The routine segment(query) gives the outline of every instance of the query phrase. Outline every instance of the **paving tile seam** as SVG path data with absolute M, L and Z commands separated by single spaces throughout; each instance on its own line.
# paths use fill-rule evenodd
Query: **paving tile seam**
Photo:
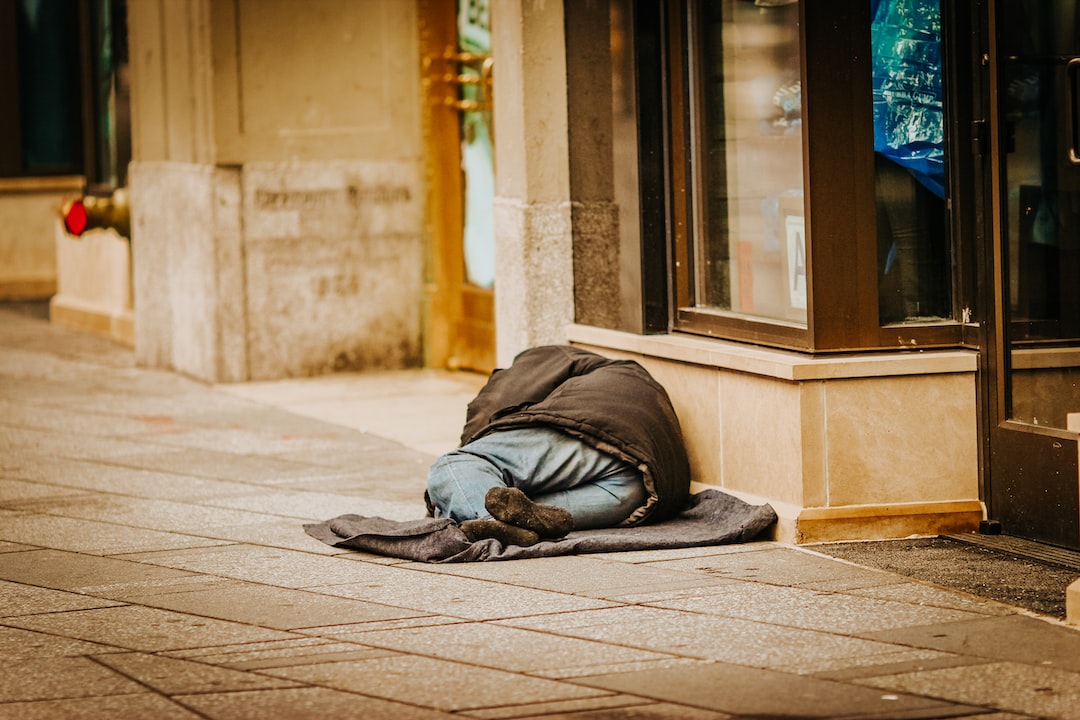
M 106 663 L 101 661 L 94 654 L 88 654 L 79 657 L 84 657 L 109 672 L 124 678 L 133 683 L 144 688 L 148 692 L 166 699 L 170 699 L 168 694 L 161 691 L 151 685 L 128 673 L 113 667 Z
M 1023 708 L 1016 708 L 991 704 L 983 704 L 969 701 L 959 698 L 936 694 L 932 693 L 920 693 L 915 696 L 952 704 L 979 708 L 982 713 L 1014 713 L 1023 717 L 1030 717 Z M 853 679 L 850 684 L 899 694 L 914 695 L 910 690 L 906 690 L 901 686 L 887 686 L 875 685 L 869 682 L 861 682 L 857 679 Z M 894 677 L 896 676 L 880 676 L 884 678 Z M 1052 720 L 1052 718 L 1041 719 L 1039 720 Z
M 1006 615 L 1028 615 L 1035 618 L 1048 620 L 1055 624 L 1066 626 L 1063 621 L 1017 607 L 980 598 L 976 596 L 969 596 L 973 601 L 974 608 L 958 608 L 951 605 L 863 595 L 851 590 L 825 590 L 814 588 L 808 588 L 792 584 L 786 585 L 764 582 L 739 580 L 751 584 L 768 585 L 772 587 L 803 589 L 813 592 L 819 597 L 841 600 L 848 597 L 910 607 L 919 609 L 930 608 L 945 611 L 978 615 L 983 618 L 994 617 L 1002 617 L 1000 613 L 980 612 L 978 607 L 984 605 L 998 606 L 1009 611 Z M 699 598 L 703 599 L 707 596 L 695 596 L 690 593 L 673 598 L 658 599 L 638 601 L 634 604 L 657 609 L 685 609 L 669 607 L 661 603 Z M 716 612 L 705 613 L 701 614 L 745 620 L 751 618 Z M 931 583 L 922 583 L 929 587 L 951 593 L 949 588 L 937 586 Z M 765 621 L 757 621 L 784 627 L 808 629 L 803 626 L 791 626 Z
M 307 627 L 294 627 L 287 629 L 272 627 L 268 625 L 203 614 L 186 610 L 175 610 L 152 603 L 148 600 L 140 602 L 137 598 L 150 598 L 164 595 L 203 592 L 202 587 L 175 593 L 161 593 L 149 595 L 139 595 L 123 600 L 118 600 L 101 595 L 73 590 L 65 591 L 115 604 L 98 608 L 86 608 L 31 614 L 35 616 L 81 612 L 97 609 L 110 609 L 114 607 L 137 607 L 168 612 L 188 616 L 264 629 L 293 634 L 298 637 L 328 639 L 336 636 L 311 633 L 326 626 L 318 625 Z M 287 590 L 307 593 L 365 605 L 375 605 L 397 610 L 412 611 L 412 609 L 356 598 L 351 598 L 315 592 L 301 588 L 284 588 L 280 586 L 226 577 L 194 573 L 195 576 L 209 577 L 280 590 Z M 334 641 L 367 647 L 371 646 L 338 637 Z M 9 620 L 27 616 L 9 616 Z M 461 624 L 472 622 L 464 618 L 462 623 L 452 623 Z M 383 622 L 372 619 L 372 623 Z M 426 617 L 419 614 L 416 618 Z M 1 625 L 4 618 L 0 618 Z
M 24 516 L 58 517 L 70 520 L 144 530 L 201 539 L 218 541 L 221 546 L 246 544 L 251 546 L 295 551 L 318 557 L 332 557 L 317 552 L 237 540 L 210 534 L 202 534 L 190 529 L 167 529 L 157 525 L 139 524 L 132 520 L 114 521 L 104 518 L 89 518 L 79 514 L 64 513 L 63 508 L 49 509 L 35 508 L 31 510 L 25 509 L 16 510 Z M 276 520 L 284 519 L 296 521 L 300 533 L 304 523 L 310 523 L 311 519 L 288 516 L 269 515 L 240 509 L 242 513 L 257 515 Z M 145 498 L 137 496 L 126 496 L 138 499 L 151 499 L 155 501 L 186 505 L 191 507 L 218 510 L 231 508 L 178 502 L 173 500 L 161 500 L 157 498 Z M 100 557 L 117 557 L 140 554 L 140 551 L 125 551 L 98 555 Z M 86 497 L 93 498 L 109 493 L 96 493 Z M 44 501 L 35 499 L 35 503 Z M 208 529 L 213 530 L 220 525 Z M 157 549 L 149 552 L 159 552 Z M 65 497 L 72 500 L 77 498 Z M 1 510 L 4 504 L 0 503 Z
M 0 628 L 4 628 L 39 634 L 52 637 L 91 643 L 114 650 L 114 652 L 106 653 L 101 650 L 95 650 L 93 654 L 109 654 L 134 652 L 134 650 L 114 643 L 96 640 L 84 640 L 60 633 L 34 628 L 27 628 L 11 624 L 10 621 L 19 619 L 24 616 L 9 616 L 0 619 Z M 66 655 L 60 657 L 87 657 L 92 653 L 82 653 L 73 655 Z M 79 612 L 77 611 L 60 611 L 64 612 Z M 38 617 L 43 614 L 38 614 L 33 617 Z
M 911 671 L 911 662 L 889 663 L 848 668 L 841 670 L 829 670 L 805 674 L 810 677 L 841 682 L 853 682 L 858 680 L 892 676 L 911 672 L 924 672 L 939 669 L 947 669 L 992 664 L 991 659 L 954 653 L 947 653 L 948 657 L 931 658 L 919 661 L 920 665 L 915 671 Z
M 1064 625 L 1059 619 L 1007 603 L 973 594 L 961 589 L 935 583 L 931 581 L 859 564 L 852 561 L 826 556 L 821 556 L 842 562 L 851 566 L 897 580 L 896 584 L 914 584 L 923 586 L 952 595 L 962 596 L 976 606 L 990 606 L 1008 610 L 1013 614 L 1022 614 Z M 869 589 L 876 586 L 867 586 L 851 588 L 844 590 L 825 590 L 809 586 L 819 581 L 809 581 L 801 583 L 761 580 L 731 577 L 727 579 L 737 582 L 750 582 L 782 588 L 799 588 L 826 594 L 836 594 L 864 598 L 864 595 L 857 595 L 852 591 Z M 888 601 L 955 611 L 957 608 L 946 605 L 939 605 L 932 603 L 916 603 L 900 600 Z M 1066 626 L 1079 629 L 1080 626 Z M 795 546 L 790 546 L 794 549 L 802 549 Z M 974 609 L 967 612 L 979 612 Z
M 112 666 L 105 662 L 98 660 L 97 654 L 89 654 L 81 657 L 86 657 L 103 667 L 136 683 L 147 687 L 150 691 L 167 698 L 177 695 L 192 696 L 222 693 L 221 689 L 210 689 L 203 691 L 188 690 L 181 693 L 168 693 L 158 689 L 130 673 Z M 256 669 L 237 671 L 247 675 L 252 675 L 271 680 L 283 681 L 288 684 L 278 686 L 281 688 L 312 687 L 309 683 L 289 678 L 282 678 L 267 674 Z M 224 666 L 192 658 L 183 658 L 182 662 L 188 662 L 212 669 L 220 670 Z M 133 650 L 126 654 L 143 655 L 167 659 L 173 659 L 164 654 L 165 651 L 145 651 Z M 102 656 L 118 655 L 122 653 L 112 653 Z
M 671 703 L 693 708 L 708 712 L 728 714 L 728 712 L 713 706 L 683 701 L 675 701 L 662 692 L 652 695 L 644 691 L 637 693 L 621 692 L 654 703 Z M 706 664 L 721 666 L 730 666 L 735 665 L 742 668 L 748 668 L 776 673 L 797 678 L 801 676 L 771 667 L 752 665 L 744 665 L 717 660 L 709 660 Z M 604 685 L 589 684 L 590 677 L 583 677 L 566 680 L 569 684 L 598 689 L 606 689 Z M 604 675 L 592 676 L 592 682 L 596 683 L 596 678 L 607 677 Z M 734 720 L 744 715 L 729 713 Z M 801 716 L 791 715 L 792 720 L 798 720 Z M 756 714 L 750 717 L 763 717 Z M 766 720 L 772 716 L 764 716 Z M 836 683 L 842 685 L 847 683 Z M 786 715 L 781 717 L 790 717 Z
M 688 660 L 697 661 L 701 660 L 710 661 L 709 659 L 696 656 L 678 654 L 654 648 L 637 646 L 624 643 L 565 635 L 555 632 L 533 628 L 525 628 L 504 624 L 506 621 L 521 618 L 510 618 L 506 619 L 489 619 L 468 621 L 461 623 L 449 623 L 439 626 L 458 625 L 490 625 L 496 627 L 509 628 L 539 635 L 566 638 L 572 639 L 584 643 L 602 645 L 608 647 L 652 653 L 658 657 L 631 662 L 657 662 L 669 660 Z M 431 655 L 422 652 L 404 651 L 397 650 L 403 654 L 416 655 L 442 660 L 448 660 L 445 656 L 437 655 Z M 368 642 L 367 646 L 391 650 L 396 650 L 393 646 L 376 644 Z M 473 663 L 457 660 L 452 660 L 461 664 L 472 665 Z M 538 671 L 519 671 L 523 674 L 530 675 Z M 544 617 L 543 613 L 524 617 Z M 367 631 L 360 630 L 357 632 L 362 633 Z M 478 665 L 482 667 L 497 667 Z
M 184 499 L 164 498 L 155 494 L 140 494 L 104 489 L 89 489 L 83 485 L 67 484 L 61 481 L 48 480 L 15 475 L 5 475 L 9 472 L 18 473 L 22 467 L 11 468 L 0 468 L 0 479 L 7 479 L 59 488 L 84 491 L 78 495 L 62 496 L 66 499 L 74 500 L 99 495 L 172 502 L 184 502 Z M 124 469 L 166 475 L 181 480 L 188 478 L 243 485 L 252 489 L 253 496 L 267 491 L 267 484 L 241 480 L 225 480 L 216 477 L 210 478 L 173 472 L 165 472 L 158 470 L 99 462 L 94 460 L 80 459 L 80 462 Z M 290 492 L 314 496 L 336 495 L 336 493 L 308 490 L 301 488 L 289 488 Z M 248 496 L 242 493 L 226 495 L 216 495 L 205 501 L 243 498 Z M 358 496 L 342 495 L 343 500 L 356 501 Z M 29 498 L 25 502 L 41 501 L 41 499 Z M 230 507 L 220 505 L 208 504 L 207 507 Z M 308 523 L 312 519 L 300 518 Z
M 647 601 L 633 604 L 634 606 L 658 610 L 662 610 L 686 613 L 708 618 L 720 618 L 784 629 L 848 639 L 867 640 L 874 642 L 886 642 L 886 644 L 897 644 L 890 641 L 884 641 L 858 634 L 858 632 L 840 632 L 811 627 L 755 618 L 734 614 L 727 614 L 715 612 L 705 612 L 684 608 L 673 608 Z M 924 625 L 903 625 L 888 629 L 893 630 L 932 626 L 937 623 L 928 623 Z M 925 650 L 933 650 L 934 648 L 926 647 L 910 646 L 914 649 Z M 870 633 L 880 632 L 880 630 L 864 631 Z M 978 619 L 984 619 L 991 616 L 983 616 Z

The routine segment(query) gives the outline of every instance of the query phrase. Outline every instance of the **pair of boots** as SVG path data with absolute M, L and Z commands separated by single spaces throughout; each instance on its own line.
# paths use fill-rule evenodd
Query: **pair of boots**
M 496 539 L 504 545 L 531 546 L 543 539 L 554 539 L 563 537 L 573 529 L 573 517 L 566 509 L 538 504 L 529 499 L 520 489 L 511 487 L 493 487 L 485 495 L 485 508 L 493 517 L 460 522 L 460 527 L 470 542 L 490 538 Z

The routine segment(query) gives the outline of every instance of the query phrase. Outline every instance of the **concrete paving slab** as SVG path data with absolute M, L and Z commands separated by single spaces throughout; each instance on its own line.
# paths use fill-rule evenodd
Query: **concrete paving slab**
M 995 662 L 886 676 L 857 681 L 862 684 L 891 692 L 909 692 L 949 699 L 954 702 L 975 704 L 1001 711 L 1034 714 L 1040 717 L 1068 719 L 1080 718 L 1080 674 L 1053 667 L 1007 662 Z
M 376 466 L 369 460 L 360 461 L 350 469 L 334 468 L 335 473 L 348 473 L 346 478 L 313 473 L 304 479 L 276 482 L 271 485 L 282 490 L 338 494 L 349 498 L 348 502 L 331 514 L 318 519 L 325 520 L 343 514 L 355 514 L 365 516 L 378 516 L 384 512 L 399 512 L 386 506 L 387 502 L 399 508 L 407 507 L 410 514 L 402 519 L 419 519 L 426 516 L 426 507 L 423 500 L 423 495 L 426 488 L 426 478 L 431 459 L 424 458 L 423 463 L 399 456 L 396 460 L 388 460 Z
M 378 574 L 379 568 L 372 564 L 284 549 L 242 544 L 179 551 L 140 553 L 123 557 L 140 563 L 149 564 L 288 588 L 311 588 L 316 591 L 323 585 L 335 586 L 361 582 Z
M 1080 633 L 1074 632 L 1043 619 L 1018 615 L 1012 615 L 936 625 L 930 625 L 862 634 L 866 638 L 988 659 L 1007 660 L 1036 664 L 1046 664 L 1074 672 L 1080 672 Z
M 8 427 L 0 435 L 0 453 L 17 459 L 25 452 L 74 459 L 86 459 L 119 461 L 137 457 L 147 452 L 147 444 L 114 437 L 96 437 L 59 434 L 50 431 Z
M 352 633 L 345 637 L 356 642 L 403 652 L 535 675 L 547 671 L 566 671 L 568 676 L 579 674 L 600 674 L 605 666 L 640 662 L 677 659 L 669 654 L 644 650 L 484 623 L 471 622 L 440 626 Z
M 366 659 L 397 654 L 392 652 L 351 643 L 312 637 L 301 637 L 293 639 L 219 646 L 215 647 L 170 651 L 159 655 L 180 659 L 189 659 L 195 662 L 238 670 L 256 670 Z
M 325 468 L 312 463 L 295 461 L 272 456 L 248 456 L 199 448 L 177 449 L 159 445 L 156 450 L 148 452 L 145 444 L 123 457 L 118 462 L 131 468 L 252 484 L 265 484 L 301 480 L 311 476 L 325 473 Z M 94 458 L 100 456 L 87 453 L 83 455 L 67 455 L 71 457 Z
M 397 481 L 418 478 L 424 481 L 428 469 L 436 456 L 409 447 L 392 440 L 354 432 L 350 437 L 359 438 L 362 442 L 351 442 L 333 451 L 316 454 L 303 450 L 275 455 L 280 459 L 311 464 L 325 473 L 330 469 L 340 471 L 368 472 L 375 476 L 385 476 Z
M 686 657 L 759 667 L 781 668 L 823 659 L 850 658 L 887 654 L 897 650 L 893 645 L 834 634 L 669 609 L 629 606 L 500 621 L 500 624 L 668 653 Z
M 60 499 L 22 504 L 21 509 L 25 511 L 41 510 L 53 515 L 118 524 L 158 531 L 197 534 L 203 528 L 217 526 L 238 526 L 263 522 L 267 517 L 260 513 L 212 507 L 192 503 L 111 495 L 96 495 L 88 498 Z M 303 522 L 304 518 L 295 518 L 298 523 Z
M 325 555 L 340 555 L 345 551 L 316 541 L 304 532 L 297 533 L 298 522 L 292 519 L 270 516 L 266 516 L 263 521 L 251 524 L 208 527 L 199 530 L 199 536 L 237 543 L 303 551 L 308 554 Z M 368 556 L 372 558 L 387 559 L 380 556 Z
M 86 657 L 51 657 L 47 658 L 25 658 L 16 663 L 5 663 L 0 678 L 0 704 L 4 703 L 129 694 L 149 691 L 146 687 Z
M 118 588 L 135 586 L 188 576 L 192 573 L 124 560 L 56 550 L 45 549 L 6 554 L 0 564 L 0 579 L 54 589 L 88 593 L 99 592 L 105 587 Z
M 243 672 L 192 661 L 165 657 L 144 653 L 114 653 L 94 657 L 97 662 L 148 688 L 169 695 L 209 692 L 224 692 L 289 687 L 296 687 L 297 683 L 255 673 Z
M 331 689 L 314 687 L 306 688 L 203 694 L 177 697 L 177 701 L 198 712 L 200 717 L 216 720 L 265 720 L 276 717 L 292 720 L 321 720 L 354 717 L 370 720 L 448 720 L 458 716 L 404 703 L 393 702 Z
M 138 601 L 143 605 L 282 630 L 317 627 L 337 623 L 358 623 L 415 616 L 416 612 L 362 601 L 285 588 L 230 581 L 225 581 L 204 589 L 139 596 Z
M 1037 715 L 1032 706 L 1057 712 L 1030 682 L 1044 670 L 1075 675 L 1075 631 L 1018 614 L 1017 609 L 777 543 L 447 566 L 419 564 L 328 547 L 304 534 L 300 524 L 346 512 L 419 519 L 426 471 L 434 457 L 421 437 L 392 439 L 300 415 L 166 373 L 136 368 L 130 351 L 38 323 L 9 334 L 0 311 L 0 559 L 0 644 L 3 661 L 67 659 L 58 667 L 77 679 L 89 663 L 142 685 L 132 694 L 0 703 L 0 717 L 170 718 L 325 717 L 525 717 L 659 720 L 732 717 L 718 706 L 732 688 L 764 703 L 793 696 L 784 689 L 818 698 L 825 713 L 844 705 L 842 717 L 939 717 L 954 714 L 998 720 Z M 370 401 L 337 389 L 320 411 L 356 421 L 358 402 L 376 410 L 368 418 L 406 406 L 415 417 L 443 417 L 446 438 L 458 433 L 466 399 L 454 412 L 407 372 L 398 386 L 367 385 Z M 976 668 L 992 665 L 1015 683 L 996 712 L 938 688 L 983 682 Z M 35 516 L 60 519 L 70 530 L 42 526 L 10 540 L 1 530 L 15 521 L 28 528 Z M 194 538 L 206 547 L 158 549 L 155 533 Z M 76 551 L 40 548 L 53 535 L 66 535 Z M 247 682 L 322 686 L 243 690 Z M 482 698 L 472 695 L 467 679 L 482 670 Z M 524 678 L 537 693 L 523 699 L 518 692 Z M 365 682 L 391 698 L 370 698 Z M 428 677 L 442 684 L 425 696 Z M 739 667 L 716 674 L 720 662 Z M 890 694 L 884 713 L 874 704 Z M 589 687 L 597 677 L 613 687 Z
M 345 597 L 349 597 L 437 614 L 449 615 L 472 620 L 483 620 L 518 617 L 546 613 L 559 613 L 611 606 L 606 601 L 535 589 L 403 568 L 399 566 L 378 566 L 361 562 L 366 580 L 345 584 L 305 586 L 310 590 Z
M 590 556 L 596 559 L 635 564 L 650 564 L 673 560 L 684 560 L 715 555 L 724 555 L 739 552 L 747 552 L 747 546 L 742 544 L 730 545 L 648 550 L 624 552 L 596 553 Z M 783 547 L 776 543 L 762 540 L 753 542 L 753 550 L 760 550 L 772 547 Z
M 811 674 L 821 679 L 855 682 L 863 678 L 873 678 L 947 668 L 987 663 L 985 659 L 921 649 L 905 649 L 898 647 L 898 652 L 891 655 L 872 658 L 873 662 L 862 663 L 838 662 L 831 668 L 822 666 L 814 672 L 801 674 Z M 798 668 L 787 668 L 786 671 L 798 671 Z
M 34 615 L 8 619 L 4 622 L 11 626 L 71 638 L 109 645 L 119 648 L 152 652 L 186 648 L 214 646 L 240 642 L 255 642 L 294 637 L 288 633 L 237 623 L 211 619 L 147 607 L 122 606 L 116 607 Z
M 644 565 L 620 563 L 588 556 L 563 556 L 491 563 L 411 564 L 407 567 L 421 568 L 429 572 L 438 572 L 524 587 L 529 587 L 604 599 L 617 599 L 626 595 L 637 597 L 650 592 L 670 592 L 723 584 L 731 581 Z
M 384 460 L 368 457 L 361 462 L 352 464 L 342 463 L 345 467 L 328 468 L 323 473 L 314 473 L 303 479 L 273 483 L 276 488 L 314 492 L 324 492 L 353 496 L 353 502 L 402 499 L 423 506 L 421 498 L 426 484 L 426 475 L 432 459 L 427 456 L 420 458 L 410 458 L 402 455 L 399 450 L 384 448 L 378 452 L 386 456 Z M 363 508 L 358 503 L 353 512 Z
M 7 476 L 59 488 L 150 498 L 179 500 L 208 498 L 220 495 L 239 495 L 245 493 L 258 493 L 264 489 L 258 485 L 142 470 L 112 464 L 24 454 L 3 471 Z
M 395 371 L 339 374 L 308 379 L 217 386 L 227 393 L 291 410 L 296 413 L 392 439 L 432 455 L 438 455 L 457 447 L 465 417 L 465 407 L 487 381 L 487 376 L 473 373 L 426 370 L 422 371 Z M 426 410 L 418 414 L 415 409 L 421 402 Z
M 856 688 L 846 684 L 763 669 L 720 663 L 714 663 L 646 673 L 633 673 L 581 679 L 577 682 L 597 687 L 696 706 L 744 717 L 770 718 L 791 717 L 807 718 L 866 717 L 946 718 L 971 714 L 980 709 L 906 694 Z
M 141 551 L 178 549 L 219 545 L 225 541 L 197 537 L 190 535 L 165 532 L 90 520 L 46 515 L 26 514 L 19 517 L 6 518 L 0 528 L 0 538 L 15 542 L 35 542 L 41 546 L 59 550 L 99 555 L 112 555 Z
M 827 582 L 835 588 L 839 582 L 843 588 L 873 586 L 888 582 L 897 581 L 884 574 L 851 564 L 838 562 L 798 548 L 756 543 L 751 545 L 741 545 L 735 552 L 659 562 L 654 565 L 674 570 L 687 570 L 723 578 L 736 579 L 791 586 L 801 586 Z
M 777 625 L 848 634 L 909 626 L 964 621 L 983 616 L 962 610 L 939 608 L 799 587 L 785 587 L 752 582 L 749 586 L 736 584 L 700 589 L 681 598 L 650 603 L 654 606 L 750 620 Z
M 36 546 L 0 541 L 0 553 L 20 552 L 39 548 Z M 0 520 L 3 520 L 5 514 L 0 514 Z
M 348 440 L 352 434 L 345 431 L 300 434 L 292 431 L 283 432 L 261 427 L 254 429 L 230 428 L 224 432 L 222 428 L 193 426 L 176 421 L 170 426 L 158 427 L 140 432 L 131 437 L 146 438 L 163 447 L 193 449 L 234 454 L 264 456 L 284 456 L 294 453 L 300 453 L 316 459 L 321 455 L 332 456 L 339 451 L 355 449 L 355 443 Z
M 120 604 L 114 601 L 78 594 L 4 581 L 0 581 L 0 618 L 33 614 L 114 606 Z
M 60 717 L 69 720 L 116 720 L 120 718 L 152 718 L 156 720 L 199 720 L 203 717 L 162 696 L 150 693 L 141 693 L 134 695 L 118 695 L 99 697 L 87 697 L 65 700 L 5 703 L 0 705 L 0 720 L 55 720 Z
M 375 500 L 358 501 L 356 497 L 325 492 L 304 491 L 274 488 L 238 496 L 220 497 L 207 500 L 205 504 L 217 507 L 243 510 L 263 514 L 302 519 L 315 522 L 321 521 L 351 512 L 350 508 L 355 508 L 362 505 L 366 514 L 403 520 L 417 519 L 424 516 L 425 508 L 419 497 L 412 503 L 391 502 Z
M 60 433 L 107 437 L 145 432 L 148 423 L 142 419 L 126 415 L 118 415 L 108 412 L 102 412 L 100 407 L 96 407 L 91 411 L 74 409 L 70 407 L 51 406 L 39 404 L 32 405 L 0 398 L 0 433 L 12 428 L 23 428 L 56 432 Z
M 932 650 L 906 648 L 896 645 L 895 652 L 855 658 L 810 659 L 802 662 L 792 663 L 782 669 L 786 672 L 811 675 L 822 679 L 843 680 L 936 667 L 949 667 L 983 661 L 976 659 Z
M 65 657 L 112 651 L 116 648 L 102 644 L 14 627 L 0 626 L 0 658 L 4 658 L 4 664 L 16 664 L 26 659 Z M 5 620 L 5 625 L 12 625 L 10 617 Z
M 0 507 L 9 508 L 18 508 L 20 501 L 84 495 L 83 491 L 76 489 L 29 482 L 14 478 L 9 471 L 0 471 L 0 499 Z
M 637 697 L 626 695 L 613 695 L 605 697 L 581 700 L 530 704 L 497 708 L 490 710 L 463 711 L 460 715 L 481 720 L 498 720 L 518 718 L 542 718 L 546 720 L 624 720 L 730 720 L 731 715 L 679 705 L 653 702 Z
M 507 704 L 512 697 L 514 704 L 594 697 L 612 694 L 607 691 L 466 664 L 419 656 L 399 655 L 358 661 L 266 670 L 268 674 L 383 699 L 399 701 L 448 712 L 495 707 Z
M 457 624 L 468 622 L 459 617 L 430 614 L 421 614 L 416 617 L 393 620 L 378 621 L 350 624 L 338 624 L 314 628 L 300 629 L 295 632 L 325 638 L 341 638 L 347 640 L 354 634 L 385 630 L 395 630 L 409 628 L 431 627 L 449 624 Z
M 1015 608 L 961 592 L 951 591 L 918 582 L 900 582 L 894 584 L 845 590 L 846 594 L 901 602 L 923 606 L 954 609 L 985 615 L 1004 615 L 1015 614 Z

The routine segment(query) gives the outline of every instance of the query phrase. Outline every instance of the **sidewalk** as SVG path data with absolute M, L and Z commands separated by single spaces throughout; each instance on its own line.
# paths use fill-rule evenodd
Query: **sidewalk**
M 274 384 L 210 387 L 172 374 L 136 368 L 129 350 L 0 308 L 0 718 L 321 719 L 547 718 L 561 720 L 773 718 L 1080 718 L 1080 632 L 1011 607 L 777 543 L 458 565 L 426 565 L 336 550 L 307 537 L 300 525 L 350 512 L 402 519 L 420 518 L 426 469 L 436 453 L 454 444 L 466 405 L 482 378 L 426 372 L 344 376 Z

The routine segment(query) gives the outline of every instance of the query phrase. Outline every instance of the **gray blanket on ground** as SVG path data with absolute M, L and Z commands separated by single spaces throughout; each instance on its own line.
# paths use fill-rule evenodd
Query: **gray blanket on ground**
M 324 522 L 303 526 L 309 535 L 329 545 L 421 562 L 460 562 L 506 560 L 574 554 L 680 548 L 738 543 L 751 541 L 775 522 L 778 517 L 769 505 L 752 505 L 720 491 L 706 490 L 691 496 L 683 511 L 674 518 L 655 525 L 576 531 L 557 541 L 544 541 L 529 547 L 505 546 L 492 538 L 471 543 L 452 520 L 427 518 L 413 521 L 396 521 L 378 517 L 365 517 L 353 514 L 340 516 Z

